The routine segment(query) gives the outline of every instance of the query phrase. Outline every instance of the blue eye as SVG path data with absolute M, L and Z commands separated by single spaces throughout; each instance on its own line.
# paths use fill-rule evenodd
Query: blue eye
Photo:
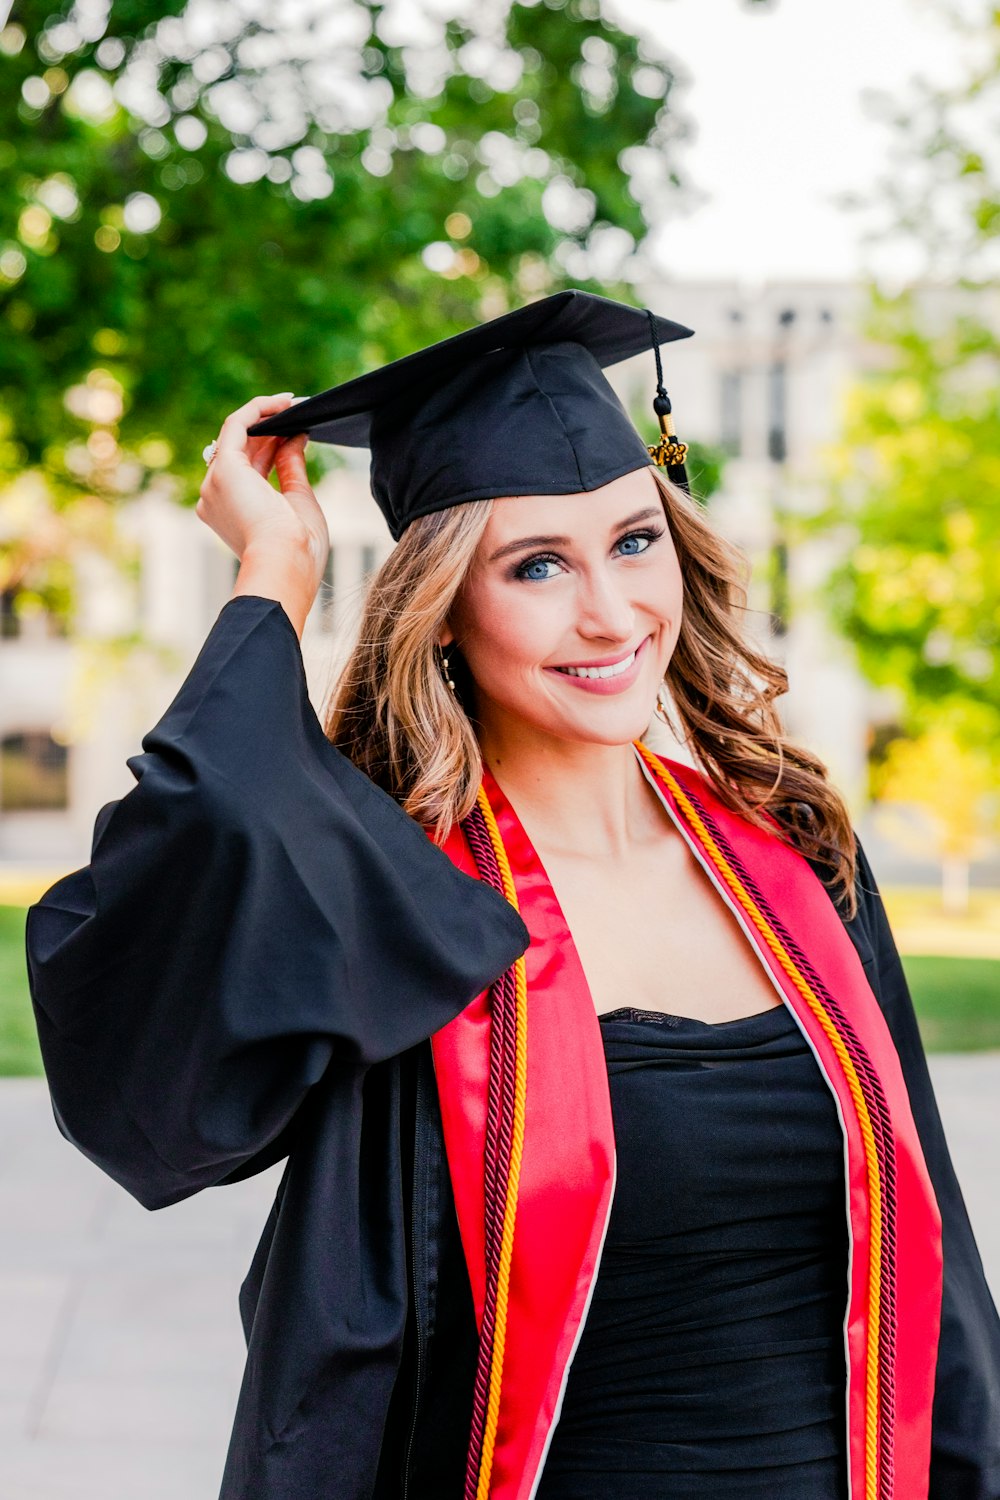
M 639 533 L 632 533 L 621 539 L 619 546 L 623 556 L 637 555 L 649 546 L 649 538 Z M 645 545 L 640 546 L 634 545 L 641 542 Z
M 559 570 L 561 560 L 553 554 L 539 554 L 524 561 L 515 568 L 512 576 L 516 579 L 530 581 L 544 581 L 556 576 L 555 571 L 546 571 L 550 569 Z M 634 557 L 642 555 L 656 539 L 663 535 L 663 528 L 654 528 L 627 533 L 615 544 L 619 555 L 625 557 Z
M 517 568 L 515 572 L 515 577 L 532 581 L 541 581 L 555 575 L 544 571 L 539 571 L 555 565 L 556 559 L 548 557 L 538 556 L 528 560 Z

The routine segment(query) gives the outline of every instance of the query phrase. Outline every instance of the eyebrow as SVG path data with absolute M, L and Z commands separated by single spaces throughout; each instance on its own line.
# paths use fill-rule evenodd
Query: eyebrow
M 490 555 L 489 561 L 493 562 L 513 552 L 527 547 L 565 545 L 571 545 L 572 539 L 564 536 L 550 535 L 536 535 L 517 539 L 504 545 Z M 611 530 L 618 531 L 644 520 L 662 517 L 662 509 L 658 507 L 646 507 L 617 522 Z

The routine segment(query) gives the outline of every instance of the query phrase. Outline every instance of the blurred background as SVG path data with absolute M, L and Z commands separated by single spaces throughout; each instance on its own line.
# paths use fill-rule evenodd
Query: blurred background
M 87 862 L 96 810 L 135 784 L 124 762 L 173 697 L 232 588 L 238 561 L 194 514 L 206 445 L 228 412 L 257 393 L 315 391 L 568 285 L 648 306 L 695 329 L 695 338 L 664 348 L 665 377 L 697 498 L 748 557 L 751 628 L 789 673 L 784 726 L 822 757 L 850 804 L 901 947 L 954 1156 L 995 1295 L 1000 1288 L 1000 1217 L 993 1141 L 1000 1116 L 1000 383 L 1000 12 L 984 0 L 476 0 L 82 0 L 0 3 L 0 1305 L 0 1496 L 14 1500 L 216 1496 L 243 1362 L 236 1294 L 281 1169 L 150 1216 L 57 1135 L 41 1070 L 24 969 L 24 908 L 60 875 Z M 311 693 L 321 712 L 371 574 L 392 544 L 368 490 L 367 453 L 311 445 L 308 457 L 334 545 L 302 643 Z M 640 429 L 655 440 L 653 361 L 643 356 L 607 372 Z

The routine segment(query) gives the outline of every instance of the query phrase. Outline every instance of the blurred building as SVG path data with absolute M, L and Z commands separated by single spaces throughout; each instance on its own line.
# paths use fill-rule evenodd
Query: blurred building
M 822 447 L 838 438 L 843 390 L 876 355 L 856 329 L 867 298 L 863 287 L 843 282 L 774 282 L 750 289 L 737 283 L 684 281 L 638 289 L 636 298 L 695 329 L 697 337 L 663 347 L 664 372 L 680 437 L 723 449 L 728 458 L 723 487 L 709 501 L 714 522 L 745 550 L 753 566 L 749 623 L 763 647 L 787 667 L 792 685 L 781 706 L 786 729 L 819 753 L 856 810 L 861 809 L 868 728 L 883 710 L 859 676 L 848 648 L 832 636 L 810 594 L 832 560 L 822 542 L 789 550 L 777 517 L 787 508 L 811 508 L 821 493 Z M 97 556 L 81 566 L 78 616 L 68 637 L 43 617 L 20 618 L 12 597 L 0 595 L 0 860 L 42 865 L 87 861 L 95 811 L 135 785 L 125 761 L 169 703 L 231 591 L 238 564 L 228 548 L 190 511 L 155 489 L 124 509 L 122 524 L 133 536 L 141 561 L 134 580 Z M 368 491 L 368 453 L 341 450 L 347 465 L 328 474 L 317 491 L 329 521 L 332 547 L 325 580 L 304 631 L 303 653 L 312 700 L 320 714 L 357 617 L 366 581 L 393 545 Z M 652 351 L 607 372 L 650 443 L 656 437 Z M 145 643 L 137 650 L 128 640 L 137 631 Z
M 884 351 L 867 342 L 859 329 L 869 302 L 865 287 L 851 282 L 777 281 L 750 288 L 737 282 L 687 281 L 642 289 L 647 303 L 697 330 L 694 338 L 669 344 L 663 349 L 664 383 L 670 392 L 678 436 L 722 449 L 726 457 L 722 487 L 710 498 L 709 511 L 716 526 L 745 551 L 752 567 L 747 624 L 765 652 L 786 666 L 790 691 L 778 704 L 786 731 L 820 756 L 857 814 L 864 804 L 869 727 L 890 710 L 883 697 L 861 679 L 849 644 L 830 632 L 816 593 L 838 556 L 833 536 L 789 546 L 783 514 L 810 514 L 826 501 L 825 448 L 836 443 L 842 430 L 845 393 L 863 371 L 884 358 Z M 650 413 L 654 384 L 647 359 L 619 367 L 630 381 L 630 410 Z M 692 487 L 697 491 L 697 469 L 691 468 Z
M 0 861 L 46 867 L 88 860 L 94 816 L 101 805 L 126 793 L 135 783 L 125 758 L 141 752 L 141 738 L 168 706 L 230 594 L 240 565 L 232 551 L 189 509 L 155 488 L 123 509 L 121 527 L 132 538 L 140 560 L 135 580 L 101 556 L 86 558 L 78 575 L 78 611 L 70 634 L 61 633 L 54 622 L 34 613 L 20 620 L 9 597 L 1 595 L 0 632 Z M 304 631 L 302 647 L 310 693 L 318 712 L 349 642 L 367 580 L 393 546 L 384 521 L 369 493 L 366 451 L 345 469 L 326 476 L 317 492 L 329 520 L 332 543 L 323 581 Z

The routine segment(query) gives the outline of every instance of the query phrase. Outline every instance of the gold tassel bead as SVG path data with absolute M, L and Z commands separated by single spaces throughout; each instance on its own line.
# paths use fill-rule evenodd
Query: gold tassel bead
M 688 445 L 664 434 L 656 445 L 647 445 L 647 450 L 654 461 L 660 466 L 672 466 L 684 463 L 688 450 Z

